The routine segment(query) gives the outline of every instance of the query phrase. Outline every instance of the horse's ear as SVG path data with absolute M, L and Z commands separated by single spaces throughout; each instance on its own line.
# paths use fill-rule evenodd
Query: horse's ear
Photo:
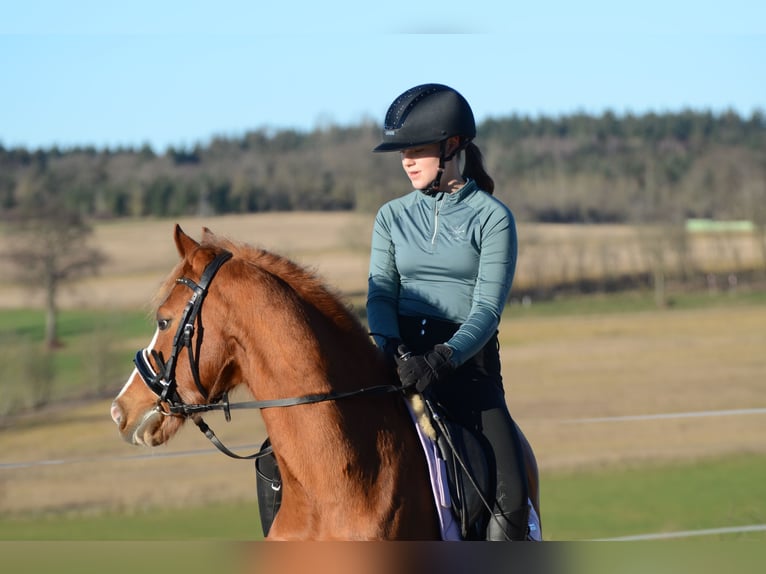
M 207 227 L 203 226 L 202 231 L 202 242 L 213 243 L 216 237 L 212 230 L 211 230 Z
M 185 233 L 180 226 L 181 225 L 176 224 L 174 235 L 174 238 L 178 253 L 182 259 L 193 249 L 199 247 L 199 243 Z

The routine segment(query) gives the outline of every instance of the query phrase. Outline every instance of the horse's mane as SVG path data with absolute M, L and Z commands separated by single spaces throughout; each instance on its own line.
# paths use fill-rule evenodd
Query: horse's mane
M 342 294 L 329 286 L 313 269 L 300 265 L 284 256 L 243 242 L 239 242 L 205 231 L 199 247 L 200 251 L 207 251 L 216 254 L 223 250 L 233 253 L 233 258 L 254 266 L 284 282 L 301 298 L 315 308 L 342 331 L 352 333 L 367 338 L 367 332 L 345 302 Z M 183 271 L 184 261 L 180 261 L 160 287 L 153 300 L 155 310 L 166 297 Z
M 346 304 L 341 293 L 329 286 L 314 270 L 301 265 L 285 257 L 265 249 L 256 247 L 245 243 L 237 243 L 224 238 L 217 238 L 213 247 L 229 250 L 238 257 L 279 278 L 292 288 L 300 297 L 314 306 L 324 315 L 344 331 L 358 330 L 362 335 L 366 336 L 365 330 Z

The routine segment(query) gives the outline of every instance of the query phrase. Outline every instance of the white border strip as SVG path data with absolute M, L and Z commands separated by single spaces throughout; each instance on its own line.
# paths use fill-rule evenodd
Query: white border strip
M 596 539 L 593 541 L 636 541 L 657 540 L 698 536 L 742 533 L 751 532 L 766 531 L 766 524 L 753 525 L 733 527 L 725 527 L 709 529 L 680 531 L 675 532 L 644 534 L 611 538 Z
M 564 424 L 587 423 L 610 422 L 640 421 L 683 418 L 713 417 L 743 415 L 766 414 L 766 408 L 749 408 L 747 409 L 737 409 L 708 411 L 668 413 L 618 416 L 586 418 L 570 419 L 559 421 Z

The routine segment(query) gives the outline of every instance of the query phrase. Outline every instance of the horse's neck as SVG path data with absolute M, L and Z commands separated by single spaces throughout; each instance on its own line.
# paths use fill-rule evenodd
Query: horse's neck
M 319 312 L 310 308 L 293 312 L 290 306 L 251 305 L 229 324 L 229 333 L 240 343 L 237 361 L 241 367 L 241 377 L 257 400 L 294 398 L 333 391 L 346 392 L 389 382 L 378 367 L 375 352 L 362 330 L 358 331 L 348 325 L 340 326 Z M 262 415 L 274 448 L 294 470 L 295 475 L 303 475 L 308 481 L 316 474 L 325 478 L 328 471 L 318 472 L 324 464 L 336 466 L 339 473 L 358 468 L 363 473 L 376 462 L 370 459 L 378 455 L 380 448 L 377 443 L 380 432 L 385 432 L 402 414 L 391 397 L 369 396 L 358 398 L 349 398 L 318 403 L 266 409 Z
M 401 413 L 391 406 L 391 397 L 371 396 L 357 399 L 346 398 L 311 404 L 269 409 L 262 413 L 266 429 L 277 451 L 282 444 L 283 455 L 293 457 L 300 467 L 307 468 L 317 465 L 338 464 L 348 468 L 365 464 L 371 453 L 379 449 L 378 441 L 381 433 L 386 431 L 388 426 L 392 426 Z
M 376 455 L 381 448 L 377 443 L 380 433 L 397 426 L 396 422 L 407 411 L 396 407 L 396 401 L 392 396 L 370 395 L 362 397 L 333 399 L 317 403 L 270 409 L 262 413 L 275 449 L 283 444 L 284 456 L 294 458 L 295 464 L 311 473 L 317 467 L 330 464 L 338 466 L 339 470 L 357 468 L 372 464 L 370 457 Z M 342 347 L 334 350 L 323 350 L 324 363 L 320 368 L 309 352 L 302 355 L 295 349 L 298 359 L 291 369 L 271 366 L 267 369 L 271 376 L 266 389 L 256 379 L 250 379 L 253 392 L 263 398 L 291 398 L 331 392 L 350 392 L 373 386 L 382 385 L 388 382 L 377 367 L 361 354 L 361 350 L 350 347 Z M 338 345 L 344 344 L 336 339 Z

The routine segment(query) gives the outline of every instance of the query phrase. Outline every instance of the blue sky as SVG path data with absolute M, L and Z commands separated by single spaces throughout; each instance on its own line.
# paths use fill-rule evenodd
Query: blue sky
M 540 1 L 495 0 L 395 2 L 350 0 L 260 2 L 256 0 L 181 1 L 33 0 L 0 0 L 0 143 L 6 147 L 139 146 L 146 142 L 161 152 L 168 146 L 191 146 L 219 135 L 236 137 L 259 127 L 310 129 L 327 124 L 350 125 L 366 119 L 380 121 L 393 97 L 413 85 L 431 81 L 450 84 L 468 98 L 478 119 L 521 114 L 534 116 L 611 110 L 619 114 L 676 111 L 688 108 L 720 112 L 730 108 L 744 115 L 766 108 L 766 2 L 755 0 Z

